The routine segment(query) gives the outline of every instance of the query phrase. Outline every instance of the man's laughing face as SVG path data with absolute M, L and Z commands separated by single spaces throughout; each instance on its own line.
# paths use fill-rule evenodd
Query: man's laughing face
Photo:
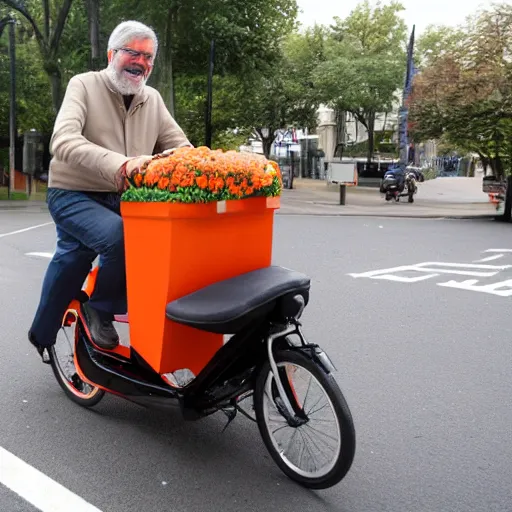
M 120 93 L 124 95 L 133 95 L 141 92 L 153 68 L 154 54 L 154 42 L 150 39 L 146 39 L 140 40 L 134 39 L 121 48 L 113 50 L 109 52 L 109 63 L 108 70 L 113 81 Z

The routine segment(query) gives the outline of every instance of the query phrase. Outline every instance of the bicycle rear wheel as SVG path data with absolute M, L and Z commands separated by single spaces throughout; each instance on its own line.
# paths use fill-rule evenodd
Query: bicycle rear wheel
M 59 384 L 67 396 L 74 402 L 85 407 L 92 407 L 98 404 L 104 396 L 105 392 L 99 388 L 93 386 L 83 381 L 77 373 L 74 361 L 74 356 L 75 340 L 78 333 L 78 323 L 74 313 L 68 311 L 57 336 L 57 342 L 48 350 L 51 365 L 55 376 Z
M 281 379 L 289 384 L 287 394 L 302 420 L 300 425 L 291 426 L 280 411 L 282 407 L 276 383 L 268 362 L 263 367 L 257 379 L 254 396 L 254 404 L 258 426 L 267 449 L 278 466 L 288 477 L 306 487 L 314 489 L 322 489 L 334 486 L 343 479 L 351 467 L 355 453 L 355 431 L 351 414 L 345 399 L 334 378 L 313 361 L 298 351 L 276 351 L 275 358 Z M 314 452 L 321 452 L 315 457 Z

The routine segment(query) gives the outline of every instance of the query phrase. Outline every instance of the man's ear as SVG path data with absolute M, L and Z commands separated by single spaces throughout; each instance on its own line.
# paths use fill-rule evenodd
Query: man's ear
M 108 49 L 107 55 L 108 59 L 108 63 L 110 63 L 112 61 L 114 52 L 113 51 L 111 48 L 109 51 Z

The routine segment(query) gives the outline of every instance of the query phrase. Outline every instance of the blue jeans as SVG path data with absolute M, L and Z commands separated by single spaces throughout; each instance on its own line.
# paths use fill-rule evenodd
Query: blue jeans
M 100 312 L 105 319 L 112 319 L 113 314 L 125 314 L 127 310 L 124 244 L 124 238 L 122 218 L 120 214 L 120 195 L 113 193 L 86 193 L 50 188 L 47 194 L 47 204 L 57 230 L 57 248 L 44 277 L 40 301 L 29 333 L 41 346 L 49 346 L 54 343 L 62 322 L 63 316 L 70 302 L 77 297 L 96 257 L 100 255 L 99 268 L 95 289 L 88 304 Z

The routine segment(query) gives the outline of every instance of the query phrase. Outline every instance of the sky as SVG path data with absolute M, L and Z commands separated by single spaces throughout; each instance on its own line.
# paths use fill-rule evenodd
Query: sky
M 491 0 L 400 0 L 406 9 L 401 13 L 410 30 L 415 23 L 417 35 L 421 34 L 429 24 L 458 25 L 464 23 L 466 16 L 473 14 L 481 7 L 488 8 L 494 2 Z M 299 14 L 299 20 L 304 27 L 311 26 L 315 23 L 326 25 L 331 24 L 334 16 L 345 17 L 357 6 L 359 0 L 297 0 L 299 10 L 304 11 Z M 383 4 L 389 2 L 383 1 Z

